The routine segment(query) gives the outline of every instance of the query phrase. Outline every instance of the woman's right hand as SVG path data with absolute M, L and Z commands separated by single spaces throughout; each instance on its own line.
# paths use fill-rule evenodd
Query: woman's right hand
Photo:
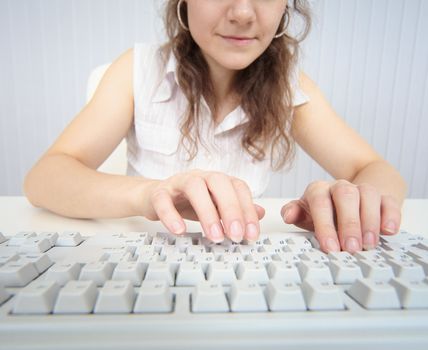
M 185 219 L 196 220 L 200 221 L 206 237 L 215 242 L 221 242 L 226 236 L 236 243 L 244 239 L 251 241 L 257 240 L 260 232 L 259 220 L 264 216 L 265 212 L 263 208 L 253 203 L 249 187 L 243 180 L 218 172 L 193 170 L 191 171 L 177 174 L 165 180 L 154 180 L 147 184 L 143 201 L 143 215 L 150 220 L 160 220 L 172 233 L 179 234 L 186 232 Z

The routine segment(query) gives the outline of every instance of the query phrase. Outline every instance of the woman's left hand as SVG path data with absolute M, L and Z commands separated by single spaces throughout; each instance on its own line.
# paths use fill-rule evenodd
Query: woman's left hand
M 314 231 L 322 250 L 326 252 L 343 250 L 353 253 L 363 249 L 367 250 L 375 248 L 379 241 L 379 233 L 390 235 L 397 233 L 400 225 L 401 217 L 401 209 L 397 200 L 391 196 L 381 195 L 373 186 L 366 184 L 356 185 L 344 180 L 339 180 L 331 182 L 319 181 L 311 183 L 306 189 L 302 197 L 298 200 L 294 200 L 283 206 L 281 210 L 281 214 L 285 222 L 310 231 Z

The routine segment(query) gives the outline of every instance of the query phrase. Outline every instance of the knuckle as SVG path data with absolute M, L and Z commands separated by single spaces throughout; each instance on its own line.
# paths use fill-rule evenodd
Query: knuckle
M 331 201 L 331 200 L 328 196 L 320 195 L 314 195 L 309 199 L 311 204 L 315 207 L 319 209 L 330 210 L 332 206 Z
M 217 172 L 213 171 L 215 172 L 210 172 L 206 177 L 207 181 L 211 183 L 217 183 L 225 181 L 228 177 L 228 176 L 220 172 Z
M 332 190 L 332 194 L 333 196 L 346 197 L 355 197 L 359 195 L 359 193 L 358 188 L 354 185 L 344 180 L 340 180 L 333 186 Z
M 372 185 L 367 183 L 363 183 L 356 186 L 359 188 L 361 192 L 372 193 L 377 193 L 377 192 L 376 188 Z
M 188 174 L 184 180 L 183 183 L 183 190 L 186 194 L 187 193 L 191 192 L 193 189 L 198 188 L 205 186 L 206 186 L 204 178 L 199 173 L 195 173 L 191 172 L 193 173 Z
M 239 190 L 250 191 L 249 187 L 246 182 L 242 180 L 237 178 L 233 178 L 232 181 L 231 179 L 233 187 Z
M 333 232 L 335 233 L 336 231 L 336 227 L 331 223 L 327 223 L 327 222 L 319 225 L 319 234 L 322 236 L 326 234 L 329 235 Z
M 310 183 L 307 187 L 307 192 L 309 193 L 314 192 L 320 189 L 320 188 L 324 189 L 329 187 L 329 183 L 327 181 L 319 180 L 318 181 L 314 181 Z
M 361 227 L 360 222 L 359 220 L 353 218 L 349 218 L 342 223 L 341 224 L 342 231 L 350 232 L 359 231 L 359 232 L 361 231 Z

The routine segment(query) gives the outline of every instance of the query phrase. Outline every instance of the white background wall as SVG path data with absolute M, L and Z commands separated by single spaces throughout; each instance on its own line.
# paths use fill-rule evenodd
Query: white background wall
M 112 60 L 136 41 L 158 42 L 162 41 L 161 1 L 149 0 L 0 0 L 0 195 L 19 195 L 25 173 L 83 105 L 88 74 L 93 67 Z M 410 186 L 409 197 L 428 197 L 428 44 L 428 0 L 313 0 L 314 24 L 312 32 L 304 46 L 303 67 L 318 83 L 339 114 L 385 157 L 401 171 Z M 287 173 L 276 175 L 266 195 L 287 197 L 299 195 L 311 180 L 328 177 L 321 169 L 303 154 L 299 153 L 294 169 Z

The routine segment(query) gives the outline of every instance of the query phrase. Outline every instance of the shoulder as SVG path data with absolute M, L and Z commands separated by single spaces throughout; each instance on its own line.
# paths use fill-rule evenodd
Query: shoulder
M 154 44 L 142 43 L 136 43 L 133 47 L 129 48 L 110 64 L 109 69 L 111 73 L 120 73 L 119 75 L 125 78 L 128 77 L 128 78 L 132 77 L 134 70 L 139 67 L 147 66 L 148 60 L 157 59 L 159 55 L 160 49 L 159 45 Z

